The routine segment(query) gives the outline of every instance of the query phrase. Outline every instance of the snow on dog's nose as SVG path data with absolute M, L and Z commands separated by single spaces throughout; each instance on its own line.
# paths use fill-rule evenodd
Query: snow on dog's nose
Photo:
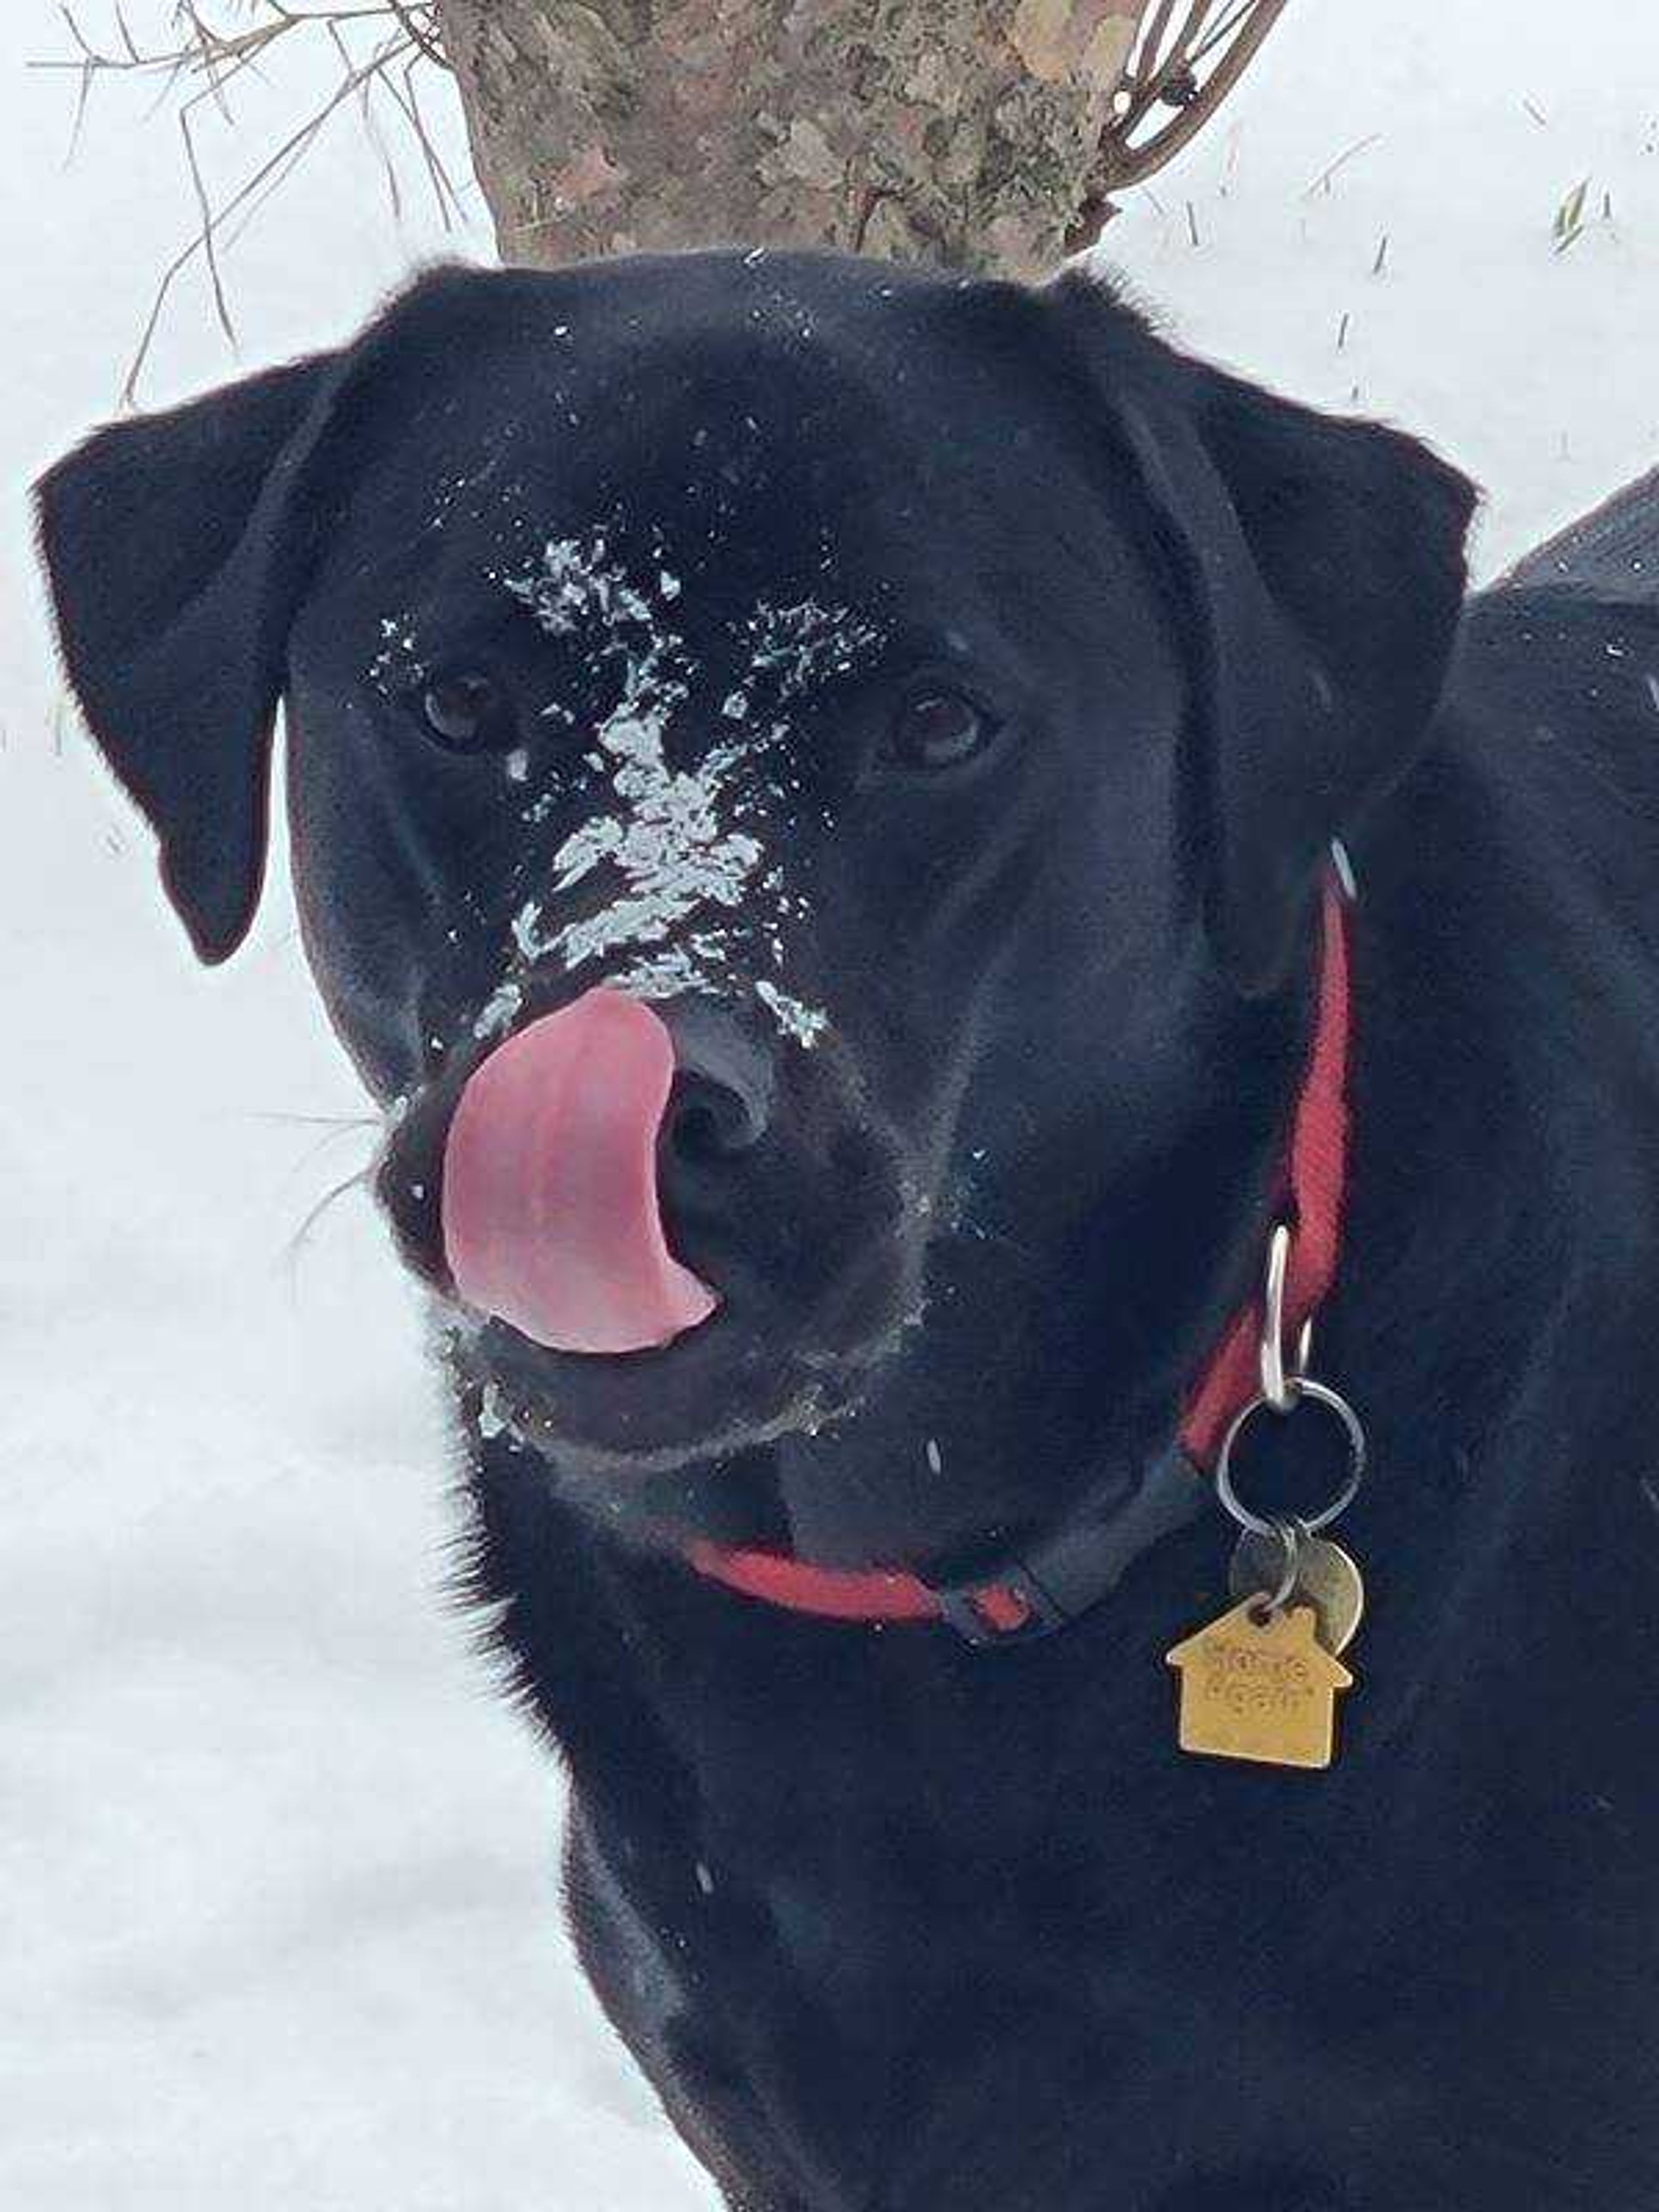
M 441 1213 L 446 1257 L 459 1297 L 550 1349 L 590 1353 L 629 1352 L 662 1346 L 708 1319 L 720 1303 L 713 1291 L 668 1251 L 657 1187 L 656 1145 L 675 1072 L 674 1046 L 665 1024 L 646 1003 L 604 987 L 526 1026 L 491 1053 L 465 1085 L 446 1142 Z

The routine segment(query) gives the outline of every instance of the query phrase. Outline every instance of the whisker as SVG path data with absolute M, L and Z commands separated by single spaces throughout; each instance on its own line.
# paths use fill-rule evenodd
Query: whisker
M 378 1129 L 383 1126 L 382 1116 L 372 1114 L 341 1115 L 301 1113 L 276 1110 L 258 1109 L 250 1112 L 248 1119 L 279 1124 L 346 1128 L 361 1127 Z
M 354 1121 L 325 1129 L 321 1136 L 303 1149 L 289 1170 L 290 1178 L 300 1172 L 343 1138 L 361 1135 L 366 1128 L 374 1133 L 377 1141 L 368 1166 L 373 1168 L 380 1156 L 380 1139 L 382 1134 L 380 1122 L 362 1122 Z
M 289 1165 L 286 1174 L 289 1178 L 303 1170 L 314 1158 L 345 1136 L 366 1132 L 378 1139 L 383 1138 L 387 1126 L 383 1116 L 370 1113 L 337 1114 L 299 1112 L 275 1109 L 259 1109 L 248 1112 L 242 1118 L 274 1126 L 318 1129 L 323 1133 L 318 1140 L 302 1149 Z
M 367 1164 L 330 1188 L 310 1207 L 283 1249 L 283 1260 L 292 1279 L 297 1271 L 297 1265 L 319 1221 L 332 1206 L 349 1194 L 368 1185 L 378 1164 L 378 1159 L 371 1159 Z

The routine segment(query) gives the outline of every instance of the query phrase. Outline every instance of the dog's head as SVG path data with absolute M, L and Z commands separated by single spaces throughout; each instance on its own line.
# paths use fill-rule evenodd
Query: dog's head
M 223 958 L 247 929 L 262 872 L 271 723 L 284 703 L 295 880 L 311 962 L 337 1030 L 393 1122 L 380 1183 L 406 1255 L 454 1305 L 465 1360 L 504 1417 L 558 1449 L 642 1470 L 714 1458 L 862 1409 L 890 1423 L 917 1471 L 946 1463 L 945 1523 L 1018 1511 L 1018 1437 L 1040 1423 L 1084 1464 L 1130 1395 L 1157 1403 L 1184 1380 L 1190 1332 L 1212 1304 L 1240 1159 L 1273 1139 L 1326 846 L 1374 805 L 1423 743 L 1461 603 L 1467 486 L 1407 438 L 1322 418 L 1171 353 L 1102 288 L 1073 276 L 1037 291 L 826 257 L 730 253 L 424 279 L 349 346 L 100 434 L 45 479 L 41 522 L 69 671 L 97 740 L 159 834 L 166 885 L 203 957 Z

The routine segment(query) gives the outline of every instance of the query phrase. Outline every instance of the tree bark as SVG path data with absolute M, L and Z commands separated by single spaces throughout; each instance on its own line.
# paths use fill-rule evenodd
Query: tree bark
M 445 52 L 459 82 L 477 173 L 507 263 L 547 264 L 606 253 L 720 244 L 823 246 L 1018 276 L 1041 275 L 1099 232 L 1114 183 L 1156 166 L 1161 135 L 1183 143 L 1243 66 L 1285 2 L 1279 0 L 434 0 Z M 1209 60 L 1215 90 L 1188 65 L 1192 52 Z M 1128 144 L 1129 129 L 1150 128 L 1151 143 Z

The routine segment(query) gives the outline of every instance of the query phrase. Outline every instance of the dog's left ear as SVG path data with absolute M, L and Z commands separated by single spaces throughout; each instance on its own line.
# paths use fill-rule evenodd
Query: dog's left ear
M 1464 539 L 1476 496 L 1469 482 L 1412 438 L 1376 423 L 1328 417 L 1170 351 L 1091 280 L 1067 275 L 1050 295 L 1079 328 L 1093 381 L 1139 492 L 1193 679 L 1186 787 L 1209 931 L 1222 964 L 1246 994 L 1262 994 L 1281 980 L 1299 942 L 1331 840 L 1351 830 L 1413 763 L 1427 739 L 1453 648 L 1466 583 Z
M 165 413 L 132 418 L 101 430 L 48 471 L 37 488 L 41 549 L 49 575 L 65 667 L 94 739 L 157 833 L 164 884 L 202 959 L 221 961 L 240 943 L 251 921 L 264 869 L 270 738 L 285 659 L 288 626 L 313 533 L 294 487 L 330 413 L 343 356 L 322 355 L 246 379 Z

